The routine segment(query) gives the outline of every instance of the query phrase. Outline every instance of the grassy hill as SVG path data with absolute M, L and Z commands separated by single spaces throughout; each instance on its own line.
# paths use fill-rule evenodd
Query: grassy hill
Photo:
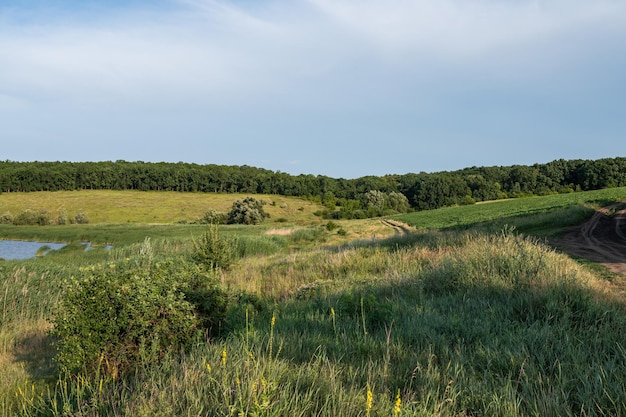
M 556 232 L 561 228 L 570 224 L 577 224 L 595 208 L 604 206 L 614 202 L 626 199 L 626 187 L 621 187 L 585 192 L 553 195 L 538 197 L 532 197 L 495 201 L 478 204 L 456 207 L 451 207 L 411 213 L 394 217 L 418 229 L 447 229 L 452 228 L 459 229 L 471 227 L 480 224 L 490 223 L 500 227 L 506 224 L 518 224 L 523 227 L 528 223 L 532 223 L 533 227 L 542 226 Z M 563 215 L 564 210 L 568 215 Z
M 56 218 L 64 207 L 71 216 L 81 211 L 88 215 L 91 224 L 150 223 L 171 223 L 183 221 L 192 222 L 203 216 L 210 209 L 220 212 L 228 212 L 235 200 L 244 199 L 249 194 L 189 193 L 145 191 L 84 190 L 76 191 L 39 192 L 23 193 L 0 193 L 0 214 L 8 211 L 15 215 L 27 209 L 46 209 Z M 315 220 L 313 213 L 322 207 L 301 198 L 270 195 L 253 195 L 267 203 L 265 209 L 271 216 L 271 220 L 282 219 L 301 222 Z
M 30 261 L 0 262 L 0 416 L 82 416 L 87 415 L 146 416 L 212 415 L 325 416 L 580 416 L 626 416 L 626 306 L 623 298 L 609 290 L 600 276 L 534 238 L 505 229 L 484 226 L 518 222 L 520 229 L 541 230 L 546 216 L 577 221 L 584 216 L 571 220 L 572 207 L 586 207 L 623 199 L 623 188 L 592 194 L 576 195 L 576 201 L 550 196 L 417 213 L 401 218 L 423 229 L 416 233 L 396 234 L 377 220 L 339 223 L 348 233 L 344 238 L 307 214 L 313 207 L 295 211 L 288 221 L 257 227 L 223 226 L 221 232 L 261 246 L 273 242 L 274 250 L 251 250 L 241 255 L 231 270 L 219 272 L 219 280 L 234 300 L 228 310 L 223 334 L 152 363 L 145 363 L 133 374 L 121 379 L 106 373 L 69 377 L 59 374 L 53 359 L 55 349 L 48 332 L 55 306 L 63 296 L 64 281 L 101 265 L 108 268 L 128 259 L 142 262 L 148 252 L 155 263 L 173 259 L 179 265 L 190 261 L 191 241 L 192 225 L 124 225 L 123 216 L 112 215 L 114 225 L 88 225 L 31 227 L 32 232 L 58 233 L 64 229 L 83 230 L 86 235 L 134 230 L 110 251 L 99 249 L 85 253 L 76 246 Z M 147 252 L 142 236 L 159 229 L 161 234 L 153 234 Z M 271 228 L 292 229 L 288 234 L 267 234 Z M 550 233 L 557 232 L 550 220 Z

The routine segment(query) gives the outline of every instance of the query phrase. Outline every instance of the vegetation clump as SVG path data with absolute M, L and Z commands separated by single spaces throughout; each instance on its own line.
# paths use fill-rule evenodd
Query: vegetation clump
M 237 200 L 233 203 L 231 211 L 228 214 L 228 224 L 239 224 L 254 225 L 262 223 L 267 218 L 269 218 L 269 214 L 264 211 L 263 207 L 266 203 L 264 201 L 251 197 L 247 197 L 242 200 Z
M 18 225 L 37 225 L 42 226 L 52 224 L 52 218 L 51 214 L 48 210 L 44 209 L 27 209 L 22 212 L 16 216 L 13 220 L 13 224 Z
M 75 224 L 88 224 L 89 222 L 89 218 L 87 214 L 83 212 L 78 212 L 72 220 L 72 223 Z
M 170 265 L 160 263 L 146 264 L 131 260 L 86 268 L 82 277 L 73 278 L 68 282 L 54 321 L 54 334 L 58 339 L 57 358 L 62 370 L 72 373 L 84 371 L 90 373 L 100 370 L 113 377 L 132 370 L 142 361 L 159 361 L 168 350 L 189 346 L 198 328 L 198 320 L 194 312 L 194 306 L 185 299 L 178 276 L 172 275 Z
M 209 209 L 197 222 L 201 224 L 226 224 L 228 220 L 228 214 L 219 212 L 213 209 Z
M 225 238 L 220 235 L 218 224 L 210 224 L 205 232 L 197 239 L 193 239 L 193 249 L 191 257 L 194 262 L 204 267 L 208 270 L 228 270 L 234 262 L 237 245 L 237 240 L 230 238 Z
M 156 363 L 168 353 L 190 347 L 192 343 L 201 333 L 216 334 L 221 329 L 228 303 L 228 296 L 210 272 L 185 262 L 153 261 L 154 249 L 147 239 L 143 244 L 138 258 L 100 264 L 83 269 L 81 277 L 73 277 L 68 281 L 53 321 L 54 325 L 53 335 L 58 339 L 56 358 L 63 372 L 92 374 L 102 372 L 111 377 L 128 374 L 141 364 Z

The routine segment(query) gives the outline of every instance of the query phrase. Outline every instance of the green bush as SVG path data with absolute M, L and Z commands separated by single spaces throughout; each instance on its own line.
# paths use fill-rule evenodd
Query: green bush
M 0 216 L 0 224 L 13 224 L 14 219 L 13 216 L 10 211 L 8 211 L 6 212 Z
M 219 334 L 222 329 L 228 305 L 228 295 L 221 286 L 215 276 L 209 271 L 192 270 L 187 279 L 184 280 L 183 292 L 186 300 L 193 305 L 195 314 L 198 320 L 198 326 L 202 327 L 209 335 Z
M 228 216 L 224 213 L 218 212 L 214 209 L 210 209 L 205 213 L 203 217 L 198 220 L 198 223 L 203 224 L 227 224 Z
M 235 251 L 237 243 L 234 239 L 220 237 L 219 228 L 216 224 L 210 224 L 207 231 L 198 239 L 193 240 L 194 249 L 191 256 L 194 262 L 205 267 L 210 270 L 222 269 L 226 270 L 230 268 L 235 259 Z
M 183 291 L 188 283 L 172 272 L 172 263 L 149 263 L 129 260 L 88 268 L 80 278 L 73 278 L 68 282 L 57 312 L 53 320 L 54 326 L 53 334 L 58 338 L 56 358 L 63 371 L 74 373 L 83 371 L 87 373 L 103 372 L 114 378 L 133 370 L 139 363 L 154 363 L 163 357 L 167 351 L 180 349 L 191 343 L 199 325 L 193 305 L 185 299 Z
M 13 220 L 14 225 L 48 225 L 52 223 L 52 218 L 50 212 L 44 209 L 39 209 L 35 210 L 27 209 L 20 213 Z
M 266 218 L 269 218 L 269 214 L 264 211 L 263 206 L 265 203 L 261 200 L 256 199 L 252 197 L 247 197 L 243 200 L 238 200 L 233 203 L 231 211 L 228 214 L 228 223 L 233 224 L 246 224 L 250 225 L 262 223 Z
M 329 221 L 325 226 L 328 231 L 332 231 L 340 227 L 338 224 L 332 221 Z
M 64 225 L 68 224 L 68 217 L 67 210 L 64 208 L 62 208 L 59 215 L 57 219 L 57 224 L 60 225 Z
M 86 213 L 80 212 L 75 215 L 75 216 L 72 220 L 72 224 L 88 224 L 89 222 L 89 218 Z

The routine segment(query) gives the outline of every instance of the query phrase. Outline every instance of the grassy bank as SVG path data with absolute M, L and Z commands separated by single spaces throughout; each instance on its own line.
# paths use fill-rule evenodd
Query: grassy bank
M 403 235 L 384 235 L 378 221 L 342 222 L 349 235 L 342 241 L 319 225 L 303 228 L 306 232 L 266 234 L 269 228 L 222 229 L 264 247 L 274 241 L 276 248 L 243 251 L 232 269 L 220 273 L 220 281 L 238 300 L 227 312 L 228 331 L 209 341 L 203 341 L 185 352 L 172 352 L 159 363 L 144 363 L 130 376 L 120 380 L 103 374 L 66 378 L 56 372 L 48 323 L 68 277 L 80 275 L 83 267 L 141 257 L 140 225 L 111 251 L 99 250 L 86 253 L 75 247 L 36 260 L 0 263 L 0 293 L 3 297 L 0 333 L 0 416 L 182 416 L 214 415 L 321 416 L 550 416 L 626 416 L 626 307 L 623 300 L 605 289 L 603 278 L 533 238 L 513 233 L 511 228 L 425 231 Z M 157 260 L 171 259 L 183 262 L 191 247 L 188 228 L 152 238 L 153 257 Z M 540 228 L 542 220 L 535 211 L 524 223 L 530 228 Z M 564 216 L 571 208 L 569 203 L 547 211 Z M 280 228 L 300 227 L 286 223 Z

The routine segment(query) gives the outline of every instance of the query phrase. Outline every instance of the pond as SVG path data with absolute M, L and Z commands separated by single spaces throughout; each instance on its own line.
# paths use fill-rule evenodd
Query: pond
M 38 256 L 42 256 L 52 250 L 58 250 L 68 245 L 65 243 L 42 242 L 15 240 L 0 240 L 0 259 L 9 260 L 21 260 L 30 259 Z M 92 249 L 91 242 L 80 242 L 85 247 L 85 251 Z M 105 244 L 104 248 L 110 250 L 113 246 Z
M 43 242 L 12 240 L 0 240 L 0 259 L 9 260 L 21 260 L 33 258 L 38 255 L 43 255 L 51 250 L 57 250 L 67 245 L 65 243 Z

